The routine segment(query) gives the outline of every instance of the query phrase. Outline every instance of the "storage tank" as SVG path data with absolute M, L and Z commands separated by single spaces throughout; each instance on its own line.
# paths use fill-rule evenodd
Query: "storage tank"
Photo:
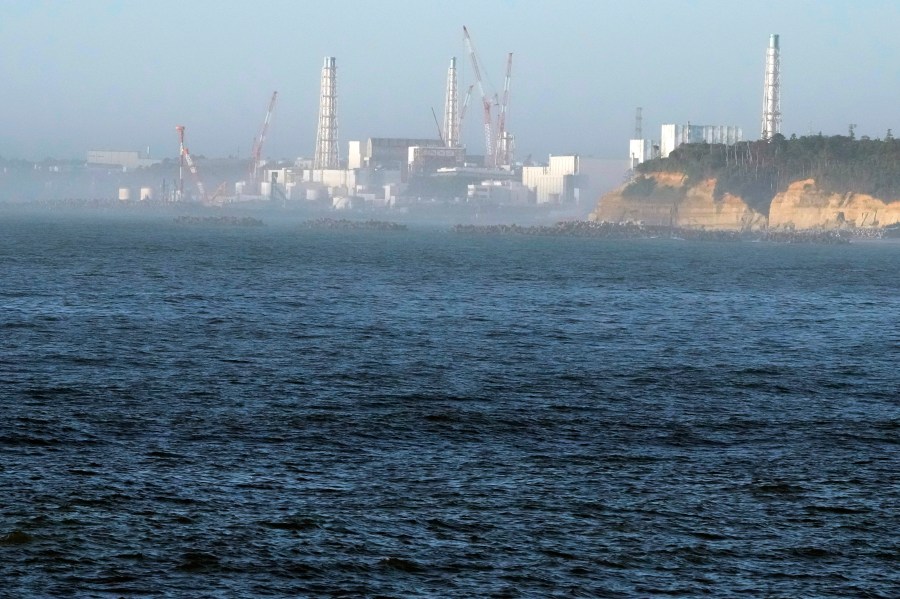
M 260 195 L 264 197 L 270 197 L 272 188 L 270 182 L 264 181 L 260 183 Z
M 131 190 L 125 187 L 121 187 L 118 191 L 118 199 L 121 201 L 130 201 L 131 197 Z
M 139 196 L 141 201 L 148 201 L 153 199 L 153 192 L 152 188 L 148 187 L 141 187 Z

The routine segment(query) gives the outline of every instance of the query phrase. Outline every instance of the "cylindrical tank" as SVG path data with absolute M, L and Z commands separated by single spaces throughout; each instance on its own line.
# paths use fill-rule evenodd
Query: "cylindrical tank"
M 238 195 L 242 195 L 245 193 L 245 189 L 247 184 L 245 181 L 239 181 L 235 183 L 235 194 Z
M 141 201 L 148 201 L 153 199 L 153 189 L 150 187 L 141 187 L 140 190 L 140 197 L 139 195 Z
M 121 187 L 118 191 L 118 199 L 121 201 L 130 201 L 131 197 L 131 190 L 125 187 Z
M 260 195 L 267 197 L 271 195 L 271 183 L 263 180 L 260 184 Z

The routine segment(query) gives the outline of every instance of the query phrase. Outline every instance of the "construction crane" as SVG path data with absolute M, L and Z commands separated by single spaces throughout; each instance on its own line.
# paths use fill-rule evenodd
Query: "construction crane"
M 431 109 L 433 116 L 435 124 L 437 127 L 438 136 L 442 144 L 445 145 L 446 143 L 443 132 L 436 116 L 436 113 L 433 107 Z
M 468 88 L 465 95 L 464 100 L 461 106 L 459 113 L 459 125 L 461 131 L 462 125 L 469 102 L 471 97 L 471 93 L 474 87 L 474 84 L 470 84 Z
M 222 182 L 208 199 L 208 204 L 214 204 L 218 203 L 220 206 L 224 201 L 219 199 L 223 197 L 227 186 L 227 182 Z
M 185 149 L 184 144 L 184 138 L 185 126 L 181 125 L 177 125 L 175 128 L 179 136 L 179 175 L 178 186 L 175 195 L 175 201 L 182 201 L 184 193 L 184 179 L 183 174 L 185 162 L 184 157 L 184 153 Z
M 182 149 L 182 156 L 195 180 L 195 182 L 200 193 L 200 198 L 204 203 L 208 203 L 208 198 L 203 184 L 195 164 L 187 148 L 186 147 Z
M 502 100 L 499 105 L 495 163 L 496 166 L 511 164 L 511 150 L 509 141 L 506 130 L 506 118 L 509 100 L 510 85 L 513 53 L 509 53 L 508 55 Z
M 465 42 L 473 67 L 476 78 L 476 83 L 482 96 L 483 108 L 483 122 L 485 145 L 485 158 L 486 166 L 493 166 L 495 155 L 492 139 L 492 114 L 491 116 L 492 103 L 484 89 L 479 62 L 469 33 L 465 25 L 463 29 Z
M 271 97 L 262 127 L 260 133 L 254 140 L 253 147 L 251 151 L 251 160 L 249 178 L 252 184 L 256 186 L 259 182 L 259 170 L 263 146 L 265 141 L 267 132 L 276 101 L 278 92 L 274 91 Z

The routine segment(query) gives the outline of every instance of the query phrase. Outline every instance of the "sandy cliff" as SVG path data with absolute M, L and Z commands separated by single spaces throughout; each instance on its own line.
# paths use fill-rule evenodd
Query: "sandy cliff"
M 847 227 L 882 227 L 900 222 L 900 201 L 887 201 L 864 194 L 850 193 L 845 194 L 827 193 L 820 190 L 812 179 L 794 182 L 785 192 L 777 194 L 771 202 L 768 218 L 750 207 L 739 197 L 727 193 L 718 201 L 714 198 L 715 180 L 710 179 L 688 186 L 684 176 L 678 173 L 655 173 L 646 176 L 656 184 L 647 195 L 629 195 L 624 186 L 601 197 L 590 219 L 595 221 L 623 223 L 640 223 L 651 225 L 713 230 L 753 230 L 768 227 L 774 229 L 825 229 Z
M 709 179 L 692 186 L 686 185 L 684 176 L 677 173 L 656 173 L 646 176 L 655 180 L 655 187 L 647 197 L 635 197 L 624 194 L 624 186 L 602 197 L 590 218 L 595 221 L 625 223 L 632 222 L 650 225 L 717 230 L 750 230 L 766 227 L 766 217 L 750 208 L 741 198 L 727 193 L 717 202 L 714 197 L 715 179 Z
M 887 202 L 869 195 L 853 193 L 842 194 L 825 192 L 818 189 L 814 180 L 808 179 L 792 183 L 786 191 L 776 195 L 771 204 L 769 215 L 769 227 L 779 229 L 795 229 L 855 227 L 882 227 L 900 222 L 900 201 Z

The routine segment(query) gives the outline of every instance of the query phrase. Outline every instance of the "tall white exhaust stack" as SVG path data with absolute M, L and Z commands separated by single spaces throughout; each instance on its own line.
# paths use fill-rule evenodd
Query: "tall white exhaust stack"
M 770 139 L 776 134 L 780 133 L 781 125 L 780 95 L 780 57 L 779 34 L 771 34 L 766 55 L 766 63 L 764 89 L 764 97 L 761 134 L 761 139 L 766 140 Z
M 334 57 L 325 57 L 321 79 L 321 90 L 316 145 L 313 168 L 317 170 L 326 169 L 339 169 L 337 108 L 336 99 L 336 62 Z
M 459 146 L 460 124 L 458 98 L 458 86 L 456 64 L 456 57 L 450 58 L 450 65 L 448 69 L 445 99 L 445 104 L 443 130 L 445 143 L 448 148 L 454 148 Z

